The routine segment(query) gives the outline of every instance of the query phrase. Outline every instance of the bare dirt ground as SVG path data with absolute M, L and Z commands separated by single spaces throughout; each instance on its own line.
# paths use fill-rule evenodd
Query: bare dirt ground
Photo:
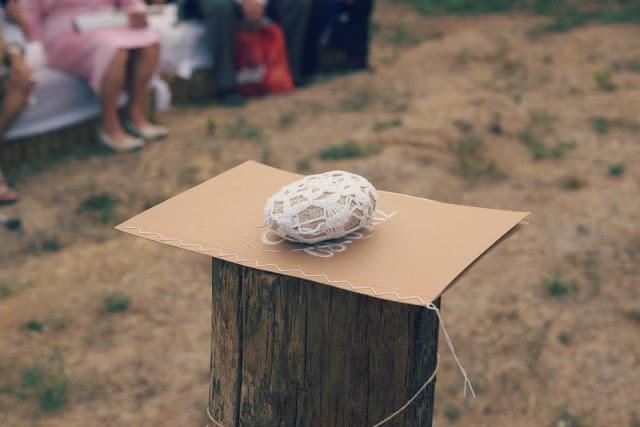
M 378 188 L 450 202 L 533 212 L 528 225 L 484 259 L 443 297 L 446 323 L 479 395 L 476 399 L 462 398 L 462 381 L 449 354 L 442 349 L 443 362 L 437 384 L 435 426 L 640 426 L 640 181 L 640 27 L 591 25 L 565 33 L 529 36 L 544 19 L 530 16 L 422 17 L 407 8 L 378 3 L 373 50 L 375 71 L 331 79 L 290 95 L 258 100 L 238 111 L 199 107 L 179 107 L 160 118 L 172 129 L 172 137 L 133 155 L 102 155 L 60 163 L 18 183 L 23 200 L 12 210 L 22 216 L 26 228 L 19 235 L 0 230 L 0 426 L 202 426 L 208 393 L 210 291 L 208 259 L 119 234 L 110 227 L 141 210 L 248 159 L 262 160 L 283 169 L 316 172 L 338 168 L 366 175 Z M 360 145 L 362 157 L 322 161 L 319 153 L 328 146 L 350 141 Z M 127 310 L 105 314 L 104 295 L 115 292 L 132 297 Z M 98 214 L 78 206 L 94 195 L 103 195 Z M 66 403 L 49 413 L 40 406 L 55 403 L 66 388 Z

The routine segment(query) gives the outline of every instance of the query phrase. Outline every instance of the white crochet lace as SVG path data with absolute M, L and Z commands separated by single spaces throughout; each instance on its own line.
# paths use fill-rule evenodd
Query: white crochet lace
M 377 193 L 372 184 L 362 177 L 351 173 L 340 171 L 332 171 L 322 174 L 309 176 L 285 186 L 267 200 L 265 208 L 265 225 L 279 236 L 288 240 L 304 243 L 315 243 L 326 240 L 341 238 L 361 228 L 370 226 L 375 211 L 378 198 Z

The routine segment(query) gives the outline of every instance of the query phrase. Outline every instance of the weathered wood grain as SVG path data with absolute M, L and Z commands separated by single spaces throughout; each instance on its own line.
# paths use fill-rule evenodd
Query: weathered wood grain
M 428 309 L 374 298 L 286 276 L 266 272 L 213 259 L 213 294 L 210 410 L 213 416 L 225 426 L 371 426 L 393 412 L 408 400 L 432 373 L 436 363 L 438 328 L 437 316 Z M 386 425 L 391 426 L 431 426 L 435 381 L 427 389 L 413 405 Z

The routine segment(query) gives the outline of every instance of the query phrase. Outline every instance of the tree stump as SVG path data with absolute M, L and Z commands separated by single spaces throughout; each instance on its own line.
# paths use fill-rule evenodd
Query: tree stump
M 436 366 L 439 321 L 433 311 L 422 307 L 378 299 L 299 279 L 242 266 L 213 258 L 212 287 L 212 340 L 209 409 L 211 416 L 223 426 L 372 426 L 394 412 L 410 399 L 432 374 Z M 432 426 L 435 380 L 407 409 L 388 422 L 385 426 Z

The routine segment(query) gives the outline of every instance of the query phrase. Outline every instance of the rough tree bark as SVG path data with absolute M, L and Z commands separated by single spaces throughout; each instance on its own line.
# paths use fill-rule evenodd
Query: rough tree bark
M 402 406 L 431 375 L 436 365 L 438 329 L 438 319 L 432 311 L 425 308 L 378 299 L 286 276 L 266 272 L 213 259 L 212 338 L 209 410 L 214 418 L 225 426 L 371 426 Z M 432 426 L 435 380 L 414 403 L 384 426 Z

